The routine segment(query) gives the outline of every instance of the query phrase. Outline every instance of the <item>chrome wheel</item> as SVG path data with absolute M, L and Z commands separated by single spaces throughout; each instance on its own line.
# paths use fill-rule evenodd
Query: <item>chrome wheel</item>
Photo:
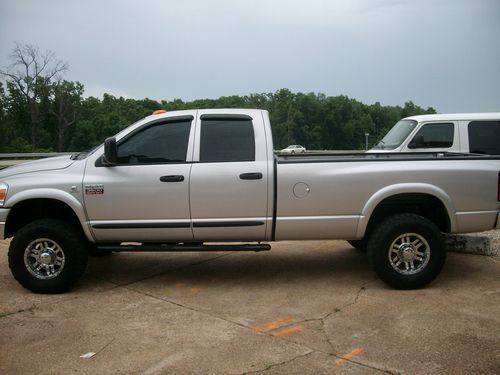
M 65 262 L 65 255 L 60 245 L 51 239 L 41 238 L 33 241 L 27 246 L 24 252 L 24 263 L 27 270 L 35 277 L 43 280 L 55 278 L 62 272 Z
M 415 233 L 406 233 L 396 238 L 391 244 L 388 256 L 392 268 L 402 275 L 412 275 L 421 272 L 428 264 L 430 257 L 431 249 L 426 239 L 420 235 Z

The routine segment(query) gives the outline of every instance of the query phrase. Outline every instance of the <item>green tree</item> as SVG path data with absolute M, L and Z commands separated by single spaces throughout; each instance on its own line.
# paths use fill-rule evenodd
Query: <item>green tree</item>
M 57 150 L 60 152 L 65 150 L 66 133 L 69 127 L 74 125 L 76 123 L 79 110 L 80 110 L 84 88 L 81 83 L 64 80 L 59 80 L 51 85 L 51 99 L 50 112 L 55 118 L 57 126 Z
M 2 82 L 0 82 L 0 134 L 2 134 L 2 137 L 0 137 L 0 150 L 3 150 L 5 146 L 6 135 L 7 127 L 7 116 L 6 99 L 4 87 Z
M 22 45 L 16 43 L 14 48 L 11 54 L 12 64 L 7 68 L 0 70 L 0 74 L 4 76 L 7 80 L 9 90 L 15 90 L 17 94 L 23 97 L 26 109 L 30 117 L 30 135 L 32 148 L 36 149 L 38 145 L 38 137 L 43 114 L 41 110 L 41 104 L 45 98 L 49 95 L 49 88 L 51 83 L 60 74 L 64 73 L 68 68 L 67 63 L 57 59 L 54 52 L 48 51 L 41 53 L 37 47 L 28 44 Z

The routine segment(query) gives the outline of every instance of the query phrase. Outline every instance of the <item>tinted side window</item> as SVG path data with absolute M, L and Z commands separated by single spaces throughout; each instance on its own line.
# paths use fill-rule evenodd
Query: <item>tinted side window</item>
M 473 121 L 468 124 L 469 146 L 470 153 L 488 154 L 493 155 L 500 155 L 500 121 Z
M 252 120 L 228 119 L 209 119 L 201 121 L 200 157 L 200 161 L 205 162 L 220 162 L 243 161 L 255 161 L 255 140 Z
M 147 164 L 177 162 L 185 162 L 191 123 L 190 121 L 184 121 L 182 122 L 173 122 L 156 124 L 146 127 L 130 137 L 118 146 L 118 162 L 121 164 Z
M 453 145 L 454 133 L 454 123 L 433 123 L 424 125 L 422 127 L 415 136 L 407 147 L 414 149 L 415 148 L 448 148 Z

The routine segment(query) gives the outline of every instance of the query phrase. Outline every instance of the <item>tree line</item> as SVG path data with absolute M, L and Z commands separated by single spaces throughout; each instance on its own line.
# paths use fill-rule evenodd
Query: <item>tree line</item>
M 242 96 L 225 96 L 215 99 L 202 99 L 190 101 L 174 100 L 131 99 L 104 94 L 102 98 L 84 97 L 84 85 L 79 82 L 63 79 L 68 69 L 68 64 L 58 59 L 52 51 L 42 53 L 36 46 L 16 44 L 11 55 L 12 65 L 0 70 L 3 80 L 0 84 L 0 152 L 24 152 L 79 151 L 93 147 L 130 124 L 150 114 L 157 109 L 171 110 L 214 108 L 256 108 L 268 110 L 270 114 L 275 148 L 283 148 L 291 144 L 301 144 L 309 149 L 352 150 L 365 148 L 365 134 L 369 133 L 369 142 L 372 146 L 401 118 L 416 114 L 435 113 L 432 107 L 424 109 L 410 101 L 401 106 L 383 106 L 379 103 L 365 104 L 346 96 L 328 96 L 318 93 L 296 93 L 284 88 L 272 93 L 261 93 Z

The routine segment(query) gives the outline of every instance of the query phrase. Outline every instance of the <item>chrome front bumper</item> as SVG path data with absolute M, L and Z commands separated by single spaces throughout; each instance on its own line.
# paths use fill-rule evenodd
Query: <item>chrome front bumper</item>
M 11 209 L 0 209 L 0 239 L 4 239 L 5 224 L 7 219 L 8 214 L 10 210 Z

